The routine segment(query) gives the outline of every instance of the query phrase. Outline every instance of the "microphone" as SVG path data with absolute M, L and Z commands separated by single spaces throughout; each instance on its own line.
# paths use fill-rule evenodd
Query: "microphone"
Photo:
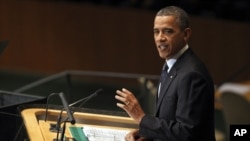
M 70 107 L 71 107 L 81 102 L 84 102 L 82 103 L 77 107 L 80 107 L 90 100 L 92 98 L 96 96 L 102 91 L 103 91 L 103 89 L 99 89 L 97 90 L 93 93 L 88 96 L 76 101 L 76 102 L 71 103 L 69 106 Z
M 78 106 L 80 107 L 85 103 L 91 99 L 92 98 L 98 95 L 99 92 L 104 91 L 101 89 L 99 89 L 90 95 L 73 103 L 69 105 L 68 106 L 67 102 L 64 97 L 63 93 L 59 93 L 59 95 L 63 102 L 64 107 L 66 110 L 70 108 L 69 107 L 73 106 L 81 102 L 83 102 Z M 64 136 L 65 132 L 66 125 L 66 121 L 63 121 L 64 125 L 63 123 L 63 127 L 64 128 L 60 129 L 61 119 L 62 110 L 61 112 L 56 125 L 55 125 L 57 132 L 57 136 L 55 140 L 54 138 L 54 141 L 58 141 L 59 134 L 60 130 L 62 131 L 61 136 L 61 141 L 63 141 Z M 67 112 L 67 113 L 71 112 L 70 113 L 72 116 L 73 117 L 73 114 L 74 112 L 68 111 Z M 51 128 L 51 129 L 51 131 L 53 131 L 52 129 L 54 129 L 55 128 Z M 70 117 L 68 114 L 68 118 L 70 119 Z M 70 120 L 71 122 L 72 124 L 72 120 Z M 75 123 L 75 120 L 73 119 L 74 121 Z
M 63 129 L 61 130 L 60 125 L 61 125 L 61 121 L 63 109 L 62 108 L 58 118 L 57 123 L 56 125 L 51 124 L 50 131 L 55 132 L 53 131 L 57 131 L 57 135 L 56 139 L 53 139 L 53 141 L 58 141 L 59 133 L 60 131 L 62 131 L 61 137 L 61 141 L 63 141 L 65 131 L 66 123 L 68 121 L 72 122 L 71 123 L 71 124 L 75 124 L 75 120 L 73 116 L 73 114 L 70 109 L 68 103 L 65 98 L 64 93 L 61 92 L 59 93 L 58 94 L 63 104 L 63 106 L 66 111 L 68 115 L 67 119 L 68 120 L 63 121 L 64 125 L 63 124 Z
M 52 93 L 48 96 L 46 104 L 45 116 L 44 120 L 46 123 L 48 112 L 48 108 L 50 97 L 51 97 L 55 95 L 59 95 L 59 93 Z
M 69 120 L 71 123 L 71 124 L 75 124 L 75 122 L 76 122 L 70 109 L 68 103 L 65 98 L 64 95 L 65 94 L 61 92 L 60 94 L 59 92 L 59 95 L 63 104 L 64 107 L 67 112 Z

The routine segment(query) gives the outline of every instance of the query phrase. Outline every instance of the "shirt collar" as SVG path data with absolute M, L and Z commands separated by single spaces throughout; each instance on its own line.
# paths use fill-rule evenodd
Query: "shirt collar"
M 166 62 L 168 66 L 168 73 L 170 71 L 172 67 L 180 56 L 189 48 L 188 44 L 186 44 L 182 49 L 173 56 L 170 58 L 166 60 Z

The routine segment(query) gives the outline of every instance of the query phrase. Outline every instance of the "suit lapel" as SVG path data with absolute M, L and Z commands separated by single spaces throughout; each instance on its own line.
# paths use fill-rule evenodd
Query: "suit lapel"
M 155 114 L 158 115 L 159 113 L 159 108 L 162 103 L 163 99 L 168 92 L 167 92 L 172 82 L 175 78 L 177 74 L 177 70 L 178 70 L 184 65 L 182 64 L 186 64 L 186 61 L 189 60 L 190 57 L 193 56 L 192 50 L 190 48 L 184 52 L 178 59 L 176 63 L 174 64 L 169 73 L 167 77 L 168 77 L 163 84 L 162 88 L 161 88 L 162 90 L 160 92 L 160 97 L 157 99 L 156 104 L 156 109 Z
M 168 75 L 166 80 L 164 82 L 161 87 L 160 94 L 159 99 L 158 97 L 156 104 L 157 102 L 156 109 L 156 113 L 158 113 L 159 108 L 162 102 L 163 98 L 166 94 L 168 92 L 166 92 L 168 89 L 171 83 L 174 79 L 176 75 L 177 75 L 176 70 L 175 68 L 172 68 Z

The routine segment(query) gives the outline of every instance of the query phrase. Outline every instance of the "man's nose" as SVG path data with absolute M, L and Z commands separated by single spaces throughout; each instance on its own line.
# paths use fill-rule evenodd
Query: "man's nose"
M 164 34 L 160 33 L 159 36 L 159 40 L 161 41 L 165 41 L 166 40 L 166 36 L 165 38 Z

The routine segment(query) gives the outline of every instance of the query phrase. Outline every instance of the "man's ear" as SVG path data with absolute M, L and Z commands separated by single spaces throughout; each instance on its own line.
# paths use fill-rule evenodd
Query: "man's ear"
M 187 42 L 188 41 L 190 37 L 192 32 L 191 28 L 186 28 L 184 31 L 184 38 Z

